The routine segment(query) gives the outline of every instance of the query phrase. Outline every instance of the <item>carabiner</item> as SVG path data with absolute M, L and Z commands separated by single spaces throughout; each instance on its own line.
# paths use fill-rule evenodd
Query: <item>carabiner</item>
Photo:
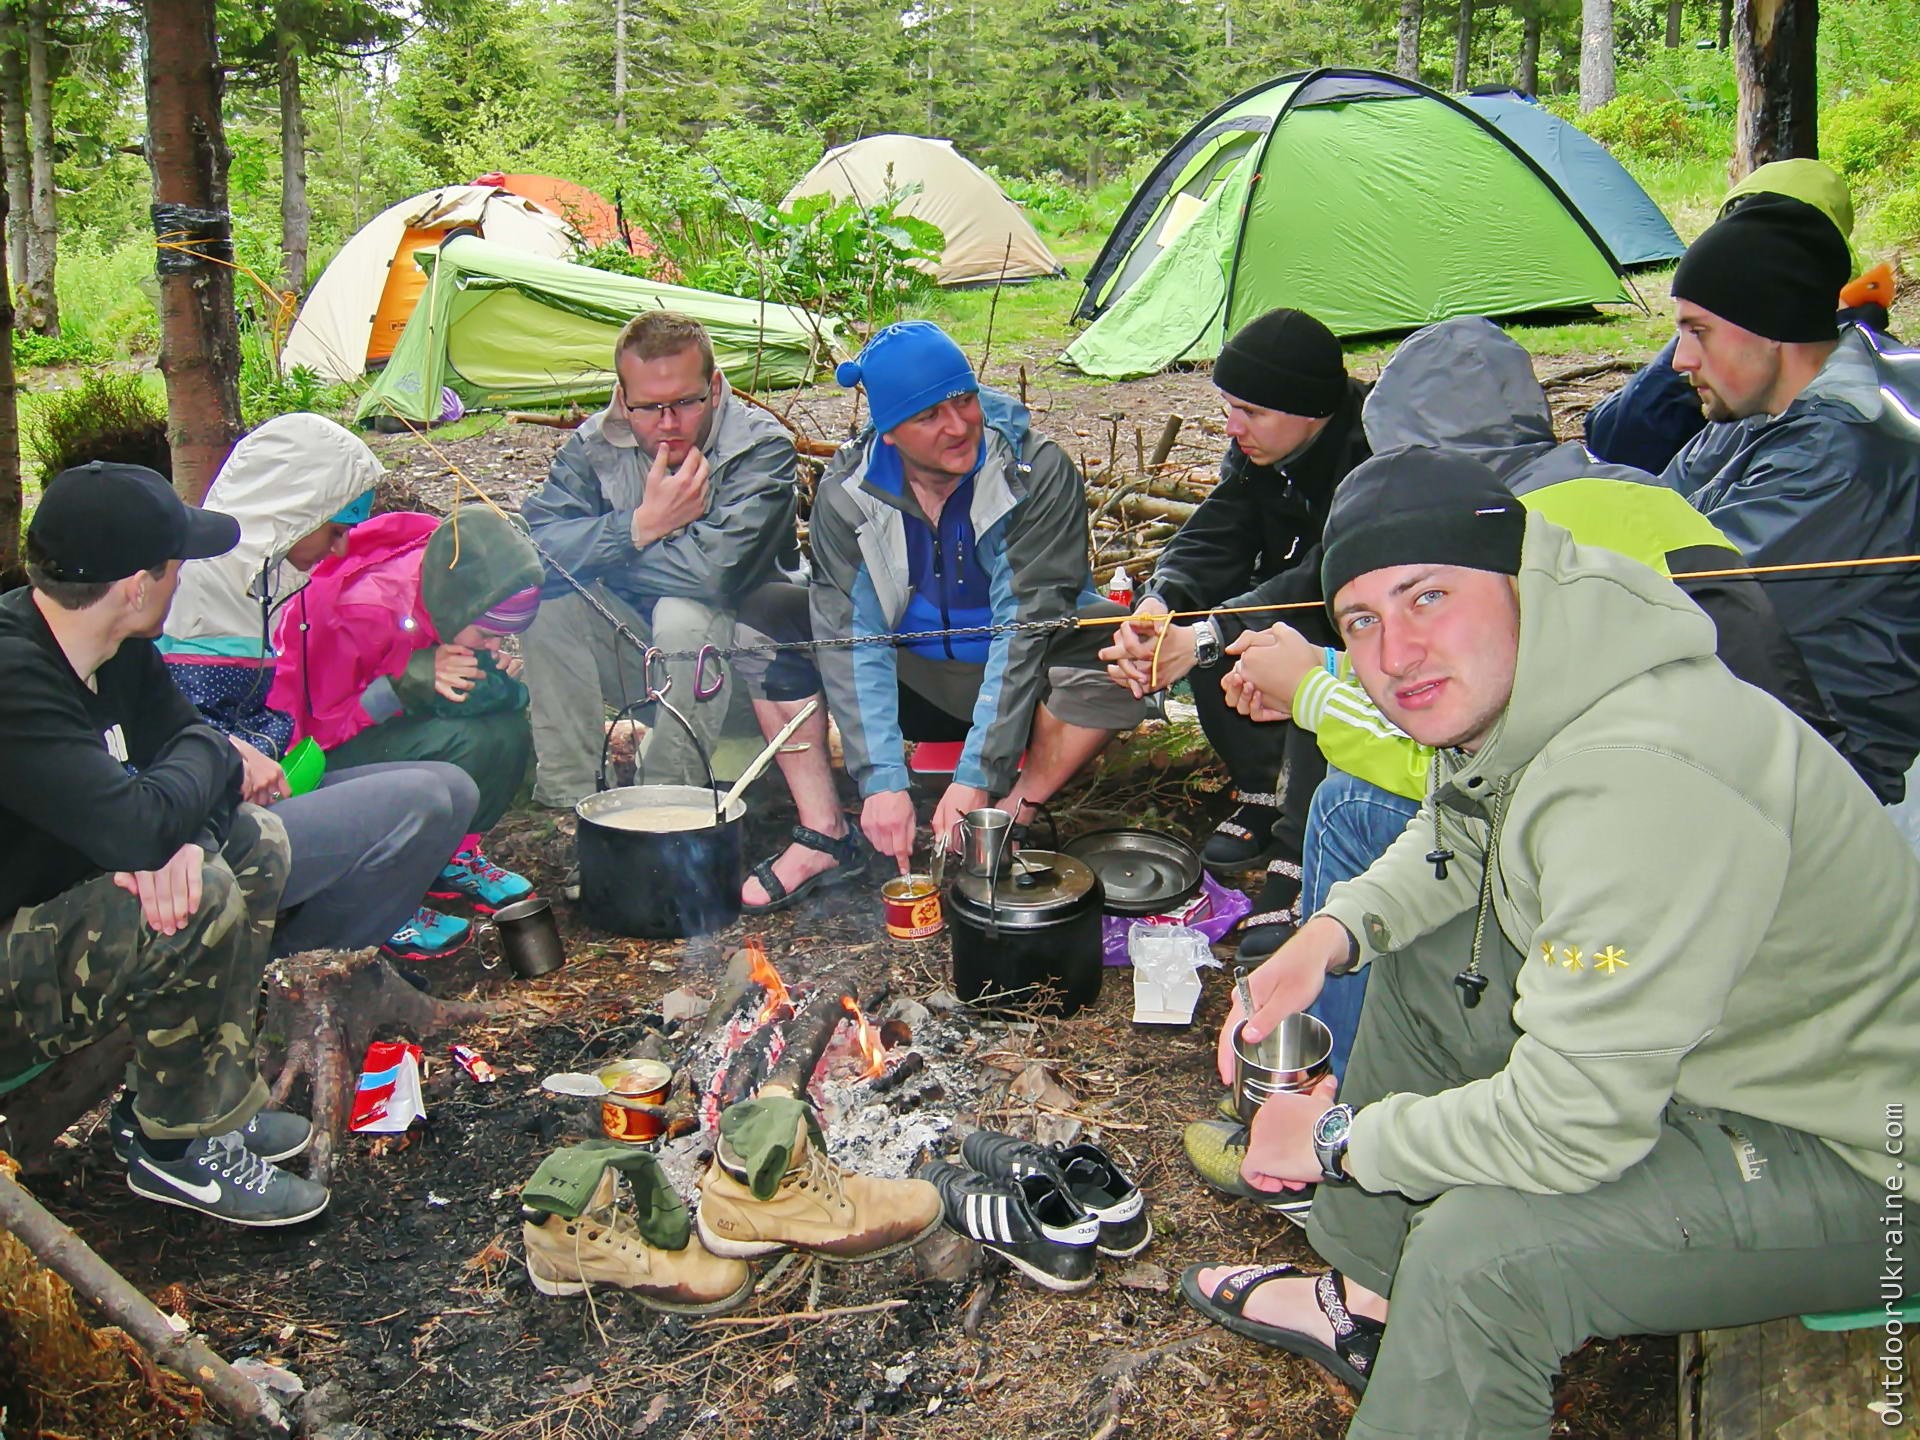
M 671 691 L 673 678 L 667 670 L 667 662 L 663 652 L 655 647 L 650 646 L 644 651 L 642 675 L 645 697 L 648 702 L 663 700 Z M 657 663 L 661 668 L 662 679 L 655 684 L 655 667 Z
M 726 682 L 726 672 L 718 650 L 713 644 L 702 644 L 696 655 L 694 677 L 694 694 L 696 701 L 704 702 L 719 693 Z

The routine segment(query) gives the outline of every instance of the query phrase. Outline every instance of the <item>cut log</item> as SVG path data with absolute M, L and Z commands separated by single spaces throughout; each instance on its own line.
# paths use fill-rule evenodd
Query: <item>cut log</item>
M 1819 1437 L 1823 1440 L 1865 1440 L 1869 1437 L 1905 1432 L 1897 1423 L 1890 1425 L 1868 1405 L 1883 1398 L 1882 1347 L 1887 1336 L 1878 1328 L 1838 1332 L 1810 1331 L 1796 1317 L 1743 1328 L 1684 1334 L 1679 1338 L 1679 1440 L 1758 1440 L 1762 1437 Z
M 133 1049 L 129 1033 L 124 1026 L 105 1038 L 62 1058 L 25 1087 L 0 1098 L 0 1148 L 10 1152 L 31 1174 L 46 1170 L 54 1139 L 110 1094 L 121 1082 Z
M 785 1045 L 780 1058 L 766 1076 L 765 1085 L 785 1084 L 796 1093 L 804 1092 L 839 1025 L 852 1017 L 844 1002 L 858 1003 L 849 986 L 830 982 L 818 988 L 785 1027 Z
M 361 1059 L 368 1043 L 380 1033 L 399 1033 L 415 1041 L 498 1014 L 499 1004 L 440 1001 L 411 985 L 374 949 L 357 952 L 314 951 L 276 961 L 268 970 L 268 1004 L 261 1035 L 285 1046 L 284 1062 L 273 1087 L 273 1104 L 284 1104 L 300 1079 L 308 1080 L 312 1095 L 310 1115 L 314 1130 L 309 1176 L 318 1183 L 329 1184 L 333 1156 L 349 1119 Z

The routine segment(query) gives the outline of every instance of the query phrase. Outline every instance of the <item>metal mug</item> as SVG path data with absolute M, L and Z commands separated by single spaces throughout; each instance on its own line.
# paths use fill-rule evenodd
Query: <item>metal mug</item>
M 533 979 L 563 967 L 566 957 L 550 902 L 544 898 L 535 896 L 500 908 L 491 916 L 490 927 L 495 933 L 502 958 L 518 979 Z
M 1013 815 L 1005 810 L 984 807 L 966 813 L 949 832 L 949 847 L 958 853 L 966 874 L 982 878 L 997 876 L 1010 838 L 1014 821 Z M 957 835 L 959 844 L 951 843 Z
M 1249 1046 L 1240 1038 L 1245 1022 L 1235 1027 L 1233 1039 L 1233 1094 L 1237 1112 L 1244 1123 L 1251 1123 L 1260 1104 L 1272 1095 L 1307 1091 L 1329 1072 L 1333 1038 L 1326 1024 L 1305 1012 L 1289 1015 L 1262 1040 Z

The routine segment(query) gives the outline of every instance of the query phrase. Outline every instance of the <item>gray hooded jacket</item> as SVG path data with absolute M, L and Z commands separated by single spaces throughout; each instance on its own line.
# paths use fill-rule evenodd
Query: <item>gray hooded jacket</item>
M 700 599 L 725 608 L 774 574 L 776 558 L 794 542 L 795 450 L 790 434 L 776 418 L 736 397 L 722 376 L 710 432 L 702 449 L 710 468 L 711 499 L 704 518 L 639 550 L 631 539 L 632 517 L 643 501 L 652 456 L 632 430 L 616 394 L 605 408 L 581 425 L 553 459 L 546 484 L 521 506 L 535 542 L 583 583 L 596 581 L 645 610 L 660 596 Z M 572 593 L 550 566 L 543 591 L 547 595 Z

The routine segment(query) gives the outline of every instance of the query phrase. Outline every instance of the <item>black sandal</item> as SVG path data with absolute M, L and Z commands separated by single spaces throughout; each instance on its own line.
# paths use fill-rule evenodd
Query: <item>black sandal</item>
M 859 878 L 864 869 L 864 855 L 857 828 L 850 826 L 846 835 L 837 839 L 797 823 L 790 832 L 791 842 L 833 857 L 836 862 L 827 869 L 810 876 L 790 890 L 779 879 L 773 869 L 777 856 L 758 863 L 750 871 L 751 877 L 759 880 L 769 897 L 767 904 L 753 905 L 742 902 L 742 914 L 761 914 L 782 910 L 796 903 L 816 889 L 841 885 Z
M 1233 796 L 1237 803 L 1233 812 L 1216 826 L 1202 847 L 1202 860 L 1209 870 L 1237 873 L 1249 870 L 1282 854 L 1280 843 L 1273 839 L 1271 831 L 1280 816 L 1278 795 L 1236 791 Z
M 1305 1277 L 1305 1272 L 1290 1264 L 1282 1263 L 1243 1270 L 1226 1278 L 1210 1296 L 1200 1289 L 1199 1274 L 1213 1265 L 1191 1265 L 1181 1276 L 1181 1291 L 1188 1304 L 1209 1319 L 1235 1333 L 1310 1360 L 1322 1366 L 1358 1394 L 1364 1393 L 1385 1329 L 1385 1323 L 1352 1314 L 1347 1307 L 1344 1276 L 1332 1270 L 1314 1279 L 1314 1297 L 1333 1331 L 1333 1348 L 1304 1333 L 1248 1318 L 1244 1312 L 1247 1299 L 1263 1284 L 1280 1278 Z

